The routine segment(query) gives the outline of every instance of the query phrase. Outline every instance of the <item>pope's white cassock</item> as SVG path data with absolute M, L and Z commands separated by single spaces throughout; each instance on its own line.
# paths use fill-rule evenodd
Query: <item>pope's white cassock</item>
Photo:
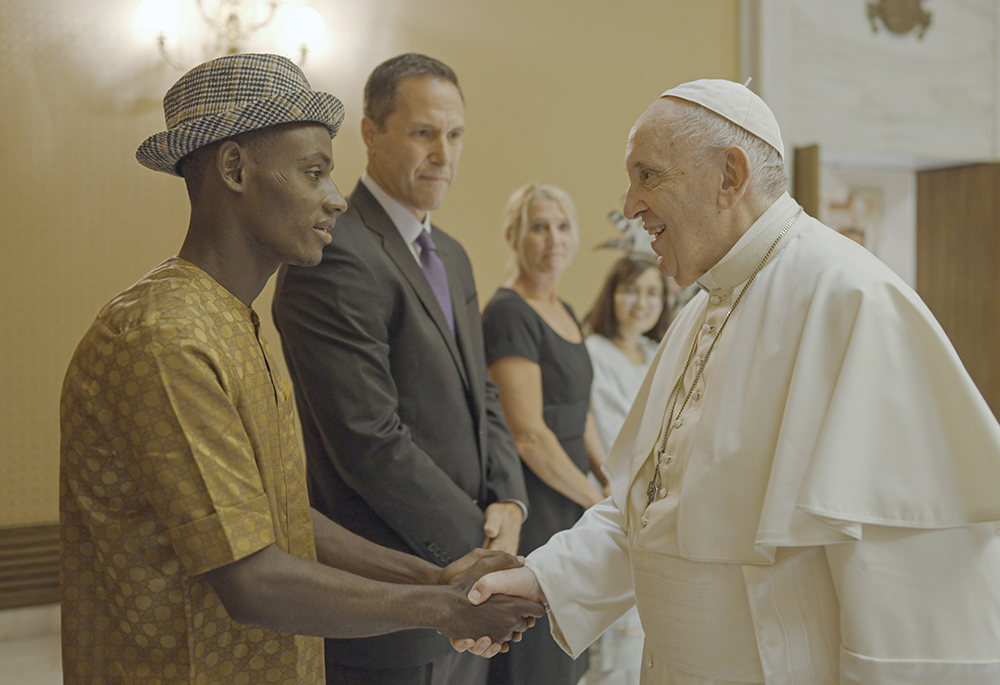
M 698 280 L 702 290 L 671 326 L 607 462 L 612 496 L 527 559 L 550 603 L 553 634 L 566 651 L 577 656 L 636 601 L 644 627 L 643 684 L 719 683 L 968 685 L 1000 682 L 1000 427 L 937 322 L 913 290 L 866 250 L 806 215 L 787 194 L 777 200 L 718 264 Z M 687 405 L 668 435 L 654 501 L 647 506 L 647 494 L 675 385 L 690 357 L 677 410 L 690 392 Z M 782 231 L 786 229 L 721 332 L 725 316 Z M 695 388 L 690 385 L 705 354 L 709 359 Z

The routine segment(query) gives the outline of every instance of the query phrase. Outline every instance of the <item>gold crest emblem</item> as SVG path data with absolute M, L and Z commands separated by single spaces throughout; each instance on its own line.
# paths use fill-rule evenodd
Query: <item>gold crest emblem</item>
M 919 27 L 918 39 L 922 39 L 931 22 L 931 13 L 924 10 L 921 4 L 922 0 L 879 0 L 867 3 L 867 12 L 873 31 L 878 32 L 878 18 L 882 21 L 886 29 L 895 34 L 904 35 Z

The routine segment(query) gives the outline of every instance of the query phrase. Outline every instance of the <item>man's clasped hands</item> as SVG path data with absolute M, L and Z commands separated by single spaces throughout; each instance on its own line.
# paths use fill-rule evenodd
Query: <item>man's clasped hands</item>
M 547 608 L 546 599 L 534 575 L 524 564 L 524 558 L 493 550 L 476 549 L 444 568 L 438 580 L 457 590 L 455 599 L 461 603 L 451 608 L 450 628 L 442 633 L 449 637 L 453 648 L 460 652 L 468 651 L 487 658 L 508 650 L 508 643 L 520 641 L 521 633 L 534 625 L 536 617 L 542 616 Z

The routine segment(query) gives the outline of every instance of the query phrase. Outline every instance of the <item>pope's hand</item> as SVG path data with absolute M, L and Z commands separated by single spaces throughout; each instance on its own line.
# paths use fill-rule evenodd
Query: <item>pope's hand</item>
M 470 603 L 477 605 L 483 603 L 495 594 L 512 595 L 524 598 L 543 605 L 547 608 L 546 598 L 534 574 L 525 566 L 498 571 L 485 575 L 474 584 L 468 595 Z M 452 639 L 451 644 L 457 652 L 469 651 L 475 654 L 489 658 L 502 651 L 505 645 L 495 644 L 486 636 L 477 640 L 467 639 Z
M 468 595 L 470 603 L 477 605 L 483 603 L 492 595 L 499 594 L 518 596 L 547 606 L 546 598 L 533 572 L 526 565 L 485 574 L 473 585 Z

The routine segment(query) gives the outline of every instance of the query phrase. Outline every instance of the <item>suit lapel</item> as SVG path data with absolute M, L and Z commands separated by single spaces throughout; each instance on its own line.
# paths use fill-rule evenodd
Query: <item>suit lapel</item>
M 415 292 L 424 310 L 433 322 L 444 341 L 459 371 L 465 385 L 469 386 L 468 374 L 454 336 L 452 335 L 440 305 L 423 271 L 397 229 L 379 203 L 363 184 L 359 182 L 349 201 L 356 206 L 364 225 L 379 237 L 383 249 L 394 264 Z M 460 306 L 455 306 L 455 288 L 451 284 L 455 281 L 453 259 L 445 259 L 439 249 L 452 292 L 453 308 L 456 313 L 456 334 L 460 335 L 458 325 Z
M 473 325 L 482 325 L 477 321 L 470 321 L 466 313 L 467 297 L 463 285 L 458 276 L 460 272 L 458 265 L 463 261 L 460 256 L 452 253 L 450 243 L 443 241 L 437 241 L 439 254 L 445 267 L 448 277 L 453 306 L 455 323 L 455 336 L 460 355 L 456 362 L 463 374 L 463 379 L 467 386 L 471 388 L 478 410 L 484 402 L 482 382 L 480 382 L 475 371 L 476 355 L 471 343 L 478 338 L 471 329 Z M 445 322 L 446 338 L 452 339 Z M 475 383 L 469 383 L 473 378 Z

